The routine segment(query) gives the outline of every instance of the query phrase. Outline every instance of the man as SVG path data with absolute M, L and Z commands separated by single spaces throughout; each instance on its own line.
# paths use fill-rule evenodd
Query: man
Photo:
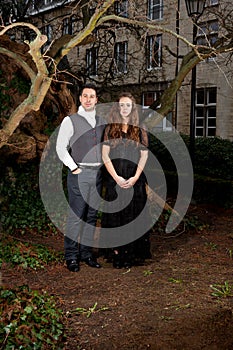
M 77 113 L 70 116 L 65 117 L 61 124 L 58 135 L 56 149 L 59 158 L 68 168 L 67 184 L 70 210 L 67 222 L 67 231 L 64 238 L 65 258 L 68 269 L 73 272 L 79 271 L 79 262 L 83 261 L 90 267 L 100 268 L 101 266 L 93 256 L 92 251 L 96 223 L 99 204 L 99 195 L 101 188 L 101 177 L 100 168 L 102 160 L 101 155 L 101 144 L 104 127 L 104 123 L 102 119 L 96 115 L 97 94 L 95 85 L 89 84 L 83 87 L 80 93 L 79 99 L 81 104 Z

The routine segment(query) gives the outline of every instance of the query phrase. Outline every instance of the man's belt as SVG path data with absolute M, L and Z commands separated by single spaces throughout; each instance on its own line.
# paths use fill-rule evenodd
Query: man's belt
M 87 169 L 98 170 L 99 169 L 101 165 L 86 165 L 78 164 L 78 168 L 83 169 Z

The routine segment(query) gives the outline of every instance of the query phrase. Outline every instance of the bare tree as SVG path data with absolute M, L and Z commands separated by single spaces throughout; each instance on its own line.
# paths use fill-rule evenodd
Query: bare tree
M 107 13 L 109 8 L 114 4 L 114 0 L 97 1 L 94 13 L 87 11 L 89 2 L 83 0 L 78 2 L 74 1 L 73 5 L 81 7 L 82 12 L 83 28 L 76 35 L 65 35 L 54 41 L 47 52 L 41 54 L 41 48 L 46 42 L 47 38 L 38 28 L 31 24 L 26 22 L 18 22 L 10 23 L 6 26 L 3 25 L 0 34 L 0 38 L 14 29 L 25 27 L 34 33 L 35 39 L 26 42 L 28 49 L 27 57 L 20 55 L 4 46 L 0 46 L 0 54 L 8 57 L 14 60 L 15 64 L 20 67 L 26 73 L 30 80 L 31 87 L 27 97 L 18 106 L 4 123 L 0 133 L 0 148 L 7 144 L 9 140 L 26 114 L 32 111 L 39 111 L 47 93 L 49 90 L 52 98 L 52 92 L 51 88 L 58 78 L 58 66 L 62 59 L 68 55 L 71 50 L 84 44 L 93 41 L 97 46 L 96 30 L 102 31 L 102 39 L 105 35 L 105 40 L 114 40 L 114 28 L 120 24 L 128 27 L 132 31 L 136 31 L 143 46 L 143 39 L 147 31 L 151 30 L 157 33 L 163 33 L 181 41 L 186 48 L 186 52 L 180 57 L 182 62 L 176 75 L 160 98 L 160 107 L 154 116 L 146 121 L 148 125 L 155 126 L 168 112 L 172 110 L 176 94 L 182 83 L 194 66 L 201 61 L 214 56 L 221 55 L 230 57 L 229 55 L 233 50 L 233 41 L 232 12 L 230 7 L 219 8 L 215 13 L 221 22 L 221 35 L 213 45 L 203 44 L 194 45 L 187 38 L 168 28 L 164 25 L 158 25 L 154 21 L 150 21 L 146 18 L 139 18 L 135 15 L 131 18 L 113 15 Z M 112 70 L 108 68 L 102 78 L 102 83 L 111 78 L 111 74 Z M 67 94 L 66 98 L 70 101 L 67 90 L 66 84 L 62 84 L 64 89 L 62 95 Z M 167 47 L 168 54 L 173 55 L 177 55 Z M 29 62 L 28 55 L 30 55 L 33 64 Z M 110 65 L 114 65 L 114 58 L 113 56 Z M 70 109 L 74 108 L 74 104 L 71 103 Z M 207 44 L 209 39 L 205 33 Z M 109 52 L 105 55 L 109 56 Z

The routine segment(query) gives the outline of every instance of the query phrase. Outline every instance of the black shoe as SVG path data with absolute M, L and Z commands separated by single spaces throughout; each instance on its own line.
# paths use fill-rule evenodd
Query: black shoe
M 143 266 L 145 263 L 145 259 L 141 258 L 135 258 L 134 263 L 133 261 L 133 265 L 138 266 Z
M 128 269 L 132 267 L 132 264 L 131 263 L 126 261 L 126 263 L 125 261 L 123 265 L 125 269 Z
M 83 259 L 83 260 L 88 266 L 97 268 L 101 268 L 101 265 L 94 259 L 90 257 L 91 258 Z
M 69 271 L 74 272 L 78 272 L 79 270 L 79 262 L 75 259 L 71 260 L 68 260 L 66 261 L 67 267 L 69 270 Z
M 113 263 L 113 267 L 117 269 L 121 269 L 122 268 L 122 264 L 121 261 L 118 260 L 114 260 Z

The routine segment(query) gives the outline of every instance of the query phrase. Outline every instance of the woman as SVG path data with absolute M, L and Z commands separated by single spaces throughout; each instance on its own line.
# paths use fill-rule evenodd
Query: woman
M 148 156 L 148 136 L 146 130 L 139 127 L 139 117 L 137 108 L 134 97 L 129 93 L 122 93 L 119 98 L 119 102 L 114 105 L 110 113 L 110 121 L 105 131 L 102 152 L 103 161 L 106 167 L 105 192 L 105 203 L 110 203 L 118 198 L 121 198 L 121 204 L 125 203 L 125 207 L 115 212 L 105 212 L 102 217 L 102 227 L 109 228 L 114 228 L 118 227 L 123 229 L 130 226 L 125 226 L 136 219 L 144 209 L 147 201 L 146 186 L 146 178 L 143 172 Z M 145 258 L 151 257 L 150 253 L 149 234 L 147 233 L 135 240 L 132 227 L 125 232 L 129 238 L 130 243 L 118 247 L 113 250 L 113 266 L 116 268 L 130 268 L 132 265 L 144 262 Z M 148 217 L 143 216 L 146 221 Z M 142 222 L 142 231 L 144 226 Z

